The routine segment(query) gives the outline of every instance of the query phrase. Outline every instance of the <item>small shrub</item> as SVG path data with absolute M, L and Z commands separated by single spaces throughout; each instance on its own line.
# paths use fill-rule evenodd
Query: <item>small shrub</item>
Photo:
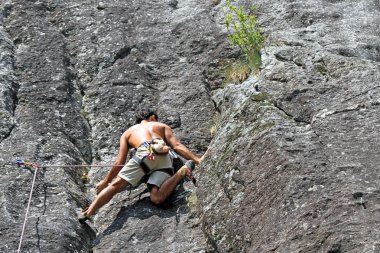
M 226 15 L 225 20 L 225 24 L 230 34 L 227 38 L 232 45 L 240 48 L 244 55 L 246 59 L 249 66 L 253 69 L 258 69 L 261 64 L 261 58 L 260 51 L 264 44 L 264 39 L 262 35 L 262 31 L 257 23 L 257 19 L 255 15 L 249 13 L 241 6 L 237 8 L 232 5 L 230 0 L 226 1 L 229 11 Z M 253 5 L 252 12 L 253 12 L 257 9 Z

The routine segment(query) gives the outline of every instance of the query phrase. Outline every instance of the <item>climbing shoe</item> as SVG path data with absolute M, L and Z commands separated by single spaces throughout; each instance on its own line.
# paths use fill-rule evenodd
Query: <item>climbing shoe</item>
M 86 227 L 90 229 L 96 233 L 98 232 L 96 228 L 93 223 L 92 218 L 85 215 L 84 212 L 89 208 L 86 208 L 82 210 L 81 209 L 77 209 L 77 218 L 80 223 Z
M 82 210 L 78 209 L 77 212 L 77 218 L 80 223 L 85 224 L 87 220 L 90 220 L 90 217 L 86 216 L 83 212 Z
M 195 168 L 195 164 L 194 161 L 190 160 L 187 160 L 185 164 L 186 168 L 185 172 L 182 171 L 184 170 L 181 170 L 181 174 L 184 173 L 187 173 L 182 175 L 186 175 L 185 178 L 186 181 L 192 181 L 195 186 L 196 184 L 196 180 L 194 176 L 193 177 L 193 172 Z

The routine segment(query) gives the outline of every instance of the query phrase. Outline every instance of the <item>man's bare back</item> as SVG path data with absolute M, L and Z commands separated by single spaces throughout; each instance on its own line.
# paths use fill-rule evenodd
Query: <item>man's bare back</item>
M 137 149 L 144 141 L 150 141 L 154 138 L 160 138 L 164 140 L 168 146 L 170 146 L 173 150 L 186 159 L 193 160 L 197 165 L 201 161 L 200 158 L 195 155 L 176 138 L 172 129 L 167 125 L 163 123 L 157 122 L 154 117 L 153 120 L 145 120 L 138 124 L 131 127 L 126 131 L 124 133 L 121 138 L 119 158 L 118 164 L 124 164 L 128 151 L 128 146 L 132 147 Z
M 168 141 L 165 135 L 165 128 L 169 126 L 162 123 L 156 122 L 145 122 L 133 126 L 127 130 L 124 134 L 124 139 L 125 137 L 128 144 L 128 145 L 132 147 L 137 149 L 144 141 L 148 141 L 148 142 L 155 138 L 160 138 L 164 140 L 164 141 Z

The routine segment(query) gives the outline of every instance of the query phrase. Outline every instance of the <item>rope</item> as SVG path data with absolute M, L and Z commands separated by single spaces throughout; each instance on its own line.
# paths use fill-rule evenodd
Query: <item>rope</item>
M 32 166 L 35 168 L 34 175 L 30 192 L 28 203 L 26 211 L 23 225 L 20 240 L 18 250 L 17 252 L 20 253 L 22 242 L 25 230 L 27 220 L 30 206 L 32 196 L 37 174 L 38 166 L 34 166 L 36 165 Z
M 44 165 L 39 167 L 43 168 L 54 167 L 59 167 L 63 168 L 68 167 L 68 168 L 77 167 L 102 167 L 119 166 L 125 166 L 123 165 L 117 165 L 109 164 L 106 164 L 102 165 Z
M 87 164 L 79 165 L 38 165 L 34 163 L 23 161 L 25 160 L 17 159 L 16 162 L 18 165 L 35 167 L 42 168 L 73 168 L 92 167 L 109 167 L 114 166 L 121 167 L 125 165 L 104 164 L 98 165 L 85 165 Z
M 17 253 L 21 253 L 21 247 L 24 235 L 30 207 L 32 197 L 36 179 L 37 173 L 39 168 L 58 167 L 62 168 L 67 167 L 71 168 L 74 167 L 96 167 L 117 166 L 125 166 L 123 165 L 111 165 L 107 164 L 101 165 L 46 165 L 40 166 L 34 163 L 28 162 L 26 162 L 20 159 L 17 159 L 16 162 L 19 166 L 32 167 L 35 169 L 31 188 L 28 202 L 27 206 L 23 225 L 21 233 L 20 240 Z

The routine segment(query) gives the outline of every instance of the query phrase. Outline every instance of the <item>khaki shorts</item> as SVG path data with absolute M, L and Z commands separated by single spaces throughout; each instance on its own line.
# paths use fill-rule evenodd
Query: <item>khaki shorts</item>
M 165 155 L 154 155 L 156 160 L 150 160 L 147 158 L 144 159 L 144 162 L 150 170 L 152 172 L 148 180 L 148 184 L 152 184 L 160 187 L 162 183 L 171 176 L 167 173 L 162 171 L 157 171 L 155 170 L 168 169 L 172 169 L 172 160 L 169 154 Z M 144 171 L 136 161 L 131 158 L 126 165 L 122 169 L 119 173 L 118 176 L 126 181 L 133 186 L 137 186 L 142 183 L 142 179 L 145 175 Z M 137 150 L 135 155 L 141 159 L 149 154 L 146 147 L 140 146 Z

